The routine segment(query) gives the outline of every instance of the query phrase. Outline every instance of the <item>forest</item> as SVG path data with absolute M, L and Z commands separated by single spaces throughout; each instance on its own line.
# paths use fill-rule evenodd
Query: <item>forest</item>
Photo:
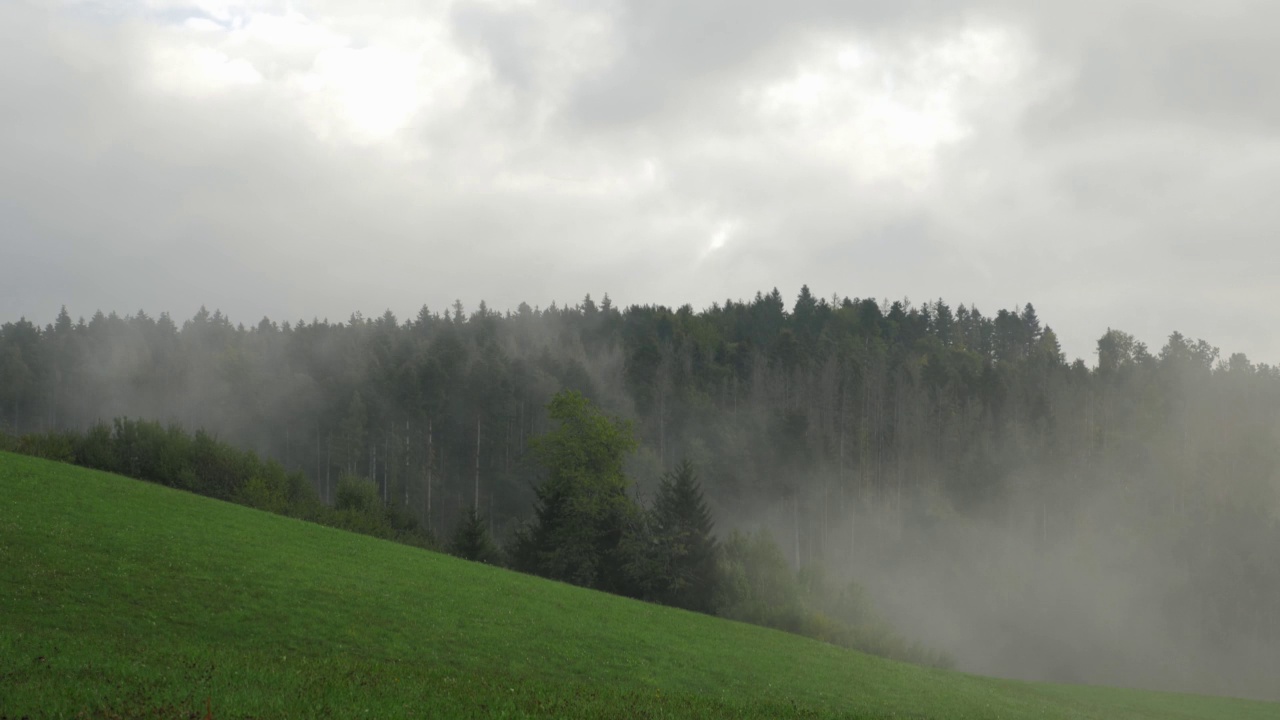
M 180 324 L 168 315 L 96 313 L 86 321 L 63 310 L 48 327 L 21 320 L 0 325 L 0 429 L 13 436 L 65 431 L 88 433 L 117 418 L 141 419 L 193 431 L 275 463 L 326 507 L 349 506 L 352 487 L 434 538 L 477 536 L 480 526 L 510 552 L 534 544 L 529 523 L 547 504 L 547 439 L 564 425 L 552 417 L 557 398 L 576 397 L 626 426 L 636 442 L 618 444 L 627 494 L 655 509 L 678 477 L 695 475 L 722 550 L 775 558 L 806 587 L 856 580 L 902 633 L 952 655 L 962 669 L 1038 679 L 1115 683 L 1275 697 L 1274 678 L 1280 675 L 1280 562 L 1280 370 L 1172 332 L 1157 351 L 1116 328 L 1100 334 L 1095 362 L 1069 361 L 1031 304 L 986 315 L 973 306 L 816 296 L 806 287 L 789 304 L 777 290 L 706 307 L 614 306 L 607 296 L 569 306 L 430 310 L 403 321 L 393 315 L 244 325 L 203 308 Z

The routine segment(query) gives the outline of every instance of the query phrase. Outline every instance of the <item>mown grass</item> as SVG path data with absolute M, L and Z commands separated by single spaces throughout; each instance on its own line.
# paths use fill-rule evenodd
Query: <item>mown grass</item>
M 895 663 L 779 632 L 618 598 L 265 513 L 99 472 L 0 452 L 0 718 L 86 717 L 299 718 L 491 717 L 998 718 L 1218 718 L 1234 720 L 1280 718 L 1280 705 L 1227 699 L 1004 681 Z

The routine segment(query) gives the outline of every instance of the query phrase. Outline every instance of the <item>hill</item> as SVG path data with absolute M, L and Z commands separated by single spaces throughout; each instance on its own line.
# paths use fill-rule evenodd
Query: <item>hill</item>
M 1196 718 L 1280 718 L 1280 705 L 1229 699 L 1004 681 L 890 662 L 779 632 L 597 593 L 253 510 L 108 474 L 0 452 L 0 718 L 51 717 L 507 717 Z

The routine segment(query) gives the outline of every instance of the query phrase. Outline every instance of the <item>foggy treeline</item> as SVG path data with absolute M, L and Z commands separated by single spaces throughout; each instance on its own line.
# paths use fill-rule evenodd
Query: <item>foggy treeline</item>
M 962 669 L 1042 679 L 1114 683 L 1280 697 L 1280 389 L 1280 371 L 1173 333 L 1158 351 L 1115 329 L 1098 339 L 1096 365 L 1068 361 L 1032 306 L 985 315 L 973 306 L 814 297 L 806 287 L 790 306 L 776 290 L 706 308 L 614 307 L 609 300 L 499 312 L 455 306 L 402 321 L 389 312 L 377 318 L 241 325 L 205 308 L 180 324 L 166 316 L 97 314 L 77 321 L 64 309 L 52 326 L 13 321 L 0 327 L 0 427 L 14 434 L 69 428 L 127 415 L 201 428 L 307 474 L 320 496 L 331 502 L 340 474 L 373 479 L 384 503 L 399 505 L 429 527 L 444 532 L 474 504 L 502 538 L 531 514 L 535 471 L 525 460 L 529 439 L 548 430 L 547 401 L 562 388 L 579 390 L 608 412 L 633 419 L 641 447 L 627 466 L 641 493 L 652 493 L 662 473 L 686 459 L 695 464 L 718 530 L 768 528 L 793 564 L 859 579 L 905 633 L 955 655 Z

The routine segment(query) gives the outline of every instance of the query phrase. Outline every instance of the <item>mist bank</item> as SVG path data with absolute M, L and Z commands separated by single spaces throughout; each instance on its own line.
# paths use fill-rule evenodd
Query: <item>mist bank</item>
M 244 326 L 204 309 L 180 326 L 168 316 L 100 314 L 78 323 L 66 312 L 44 329 L 19 320 L 0 327 L 0 423 L 14 434 L 86 425 L 119 416 L 151 418 L 206 430 L 306 474 L 320 498 L 330 501 L 342 472 L 371 478 L 383 503 L 398 506 L 438 533 L 477 500 L 501 537 L 532 513 L 534 471 L 524 460 L 529 439 L 547 431 L 546 402 L 561 389 L 579 390 L 607 411 L 633 420 L 642 445 L 626 467 L 642 494 L 653 492 L 663 471 L 685 458 L 694 462 L 719 530 L 770 528 L 792 566 L 819 565 L 862 581 L 904 633 L 951 653 L 964 669 L 1012 676 L 1278 697 L 1273 678 L 1280 677 L 1280 569 L 1270 553 L 1279 546 L 1280 371 L 1174 333 L 1157 353 L 1116 329 L 1099 337 L 1097 364 L 1069 363 L 1031 305 L 986 316 L 973 307 L 814 297 L 806 288 L 789 308 L 776 291 L 702 310 L 583 302 L 571 307 L 423 311 L 406 323 L 393 316 Z

